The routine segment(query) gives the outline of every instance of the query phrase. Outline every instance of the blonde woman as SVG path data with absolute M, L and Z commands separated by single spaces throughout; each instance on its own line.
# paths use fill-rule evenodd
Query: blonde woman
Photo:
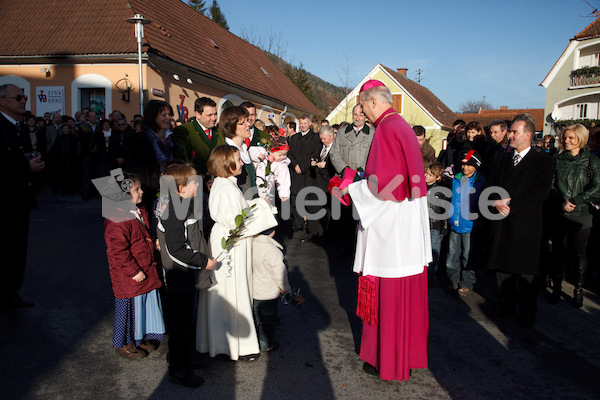
M 552 234 L 553 251 L 554 255 L 551 276 L 553 287 L 550 303 L 555 303 L 559 301 L 561 294 L 561 286 L 565 268 L 572 268 L 575 286 L 573 300 L 573 307 L 581 307 L 583 303 L 583 287 L 587 264 L 585 253 L 588 239 L 592 225 L 592 217 L 589 204 L 600 197 L 600 159 L 590 156 L 590 152 L 587 146 L 589 135 L 587 128 L 580 124 L 566 126 L 560 136 L 562 151 L 555 155 L 555 176 L 550 198 L 554 214 L 551 218 L 553 222 Z

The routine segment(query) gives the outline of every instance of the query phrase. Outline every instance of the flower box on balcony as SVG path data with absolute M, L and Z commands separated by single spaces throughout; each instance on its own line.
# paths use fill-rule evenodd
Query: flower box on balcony
M 571 83 L 570 81 L 570 86 L 579 86 L 600 84 L 600 67 L 591 67 L 583 67 L 572 71 L 570 75 Z

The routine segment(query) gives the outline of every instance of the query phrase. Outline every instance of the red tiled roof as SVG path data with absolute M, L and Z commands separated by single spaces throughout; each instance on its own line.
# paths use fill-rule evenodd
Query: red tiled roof
M 574 39 L 578 39 L 579 40 L 581 39 L 595 37 L 600 35 L 600 17 L 598 17 L 582 31 L 579 34 L 575 35 Z
M 382 65 L 385 71 L 389 74 L 412 96 L 440 123 L 444 126 L 451 127 L 456 118 L 455 113 L 453 112 L 428 89 L 406 77 L 406 76 Z
M 40 4 L 39 0 L 22 0 L 13 2 L 3 1 L 0 28 L 0 56 L 52 56 L 126 54 L 137 54 L 137 46 L 133 26 L 125 20 L 138 13 L 153 21 L 144 27 L 145 38 L 143 50 L 163 57 L 215 78 L 282 102 L 298 109 L 316 114 L 318 110 L 269 58 L 263 51 L 241 39 L 178 0 L 56 0 Z M 216 49 L 209 39 L 218 45 Z
M 498 110 L 483 110 L 479 113 L 474 113 L 456 114 L 457 119 L 461 119 L 468 123 L 472 121 L 478 121 L 484 128 L 489 126 L 490 123 L 499 120 L 511 121 L 516 116 L 520 114 L 527 113 L 533 117 L 535 122 L 536 131 L 542 131 L 544 123 L 544 109 L 502 109 Z

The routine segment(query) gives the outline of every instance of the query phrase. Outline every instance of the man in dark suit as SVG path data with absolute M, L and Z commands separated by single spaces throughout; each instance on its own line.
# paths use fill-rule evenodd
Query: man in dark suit
M 311 161 L 318 158 L 322 145 L 319 137 L 311 128 L 311 117 L 307 114 L 300 115 L 299 124 L 300 132 L 296 134 L 289 139 L 289 148 L 288 156 L 290 160 L 291 190 L 291 205 L 294 218 L 293 227 L 295 231 L 299 231 L 303 229 L 307 209 L 301 200 L 297 205 L 297 195 L 303 188 L 313 186 L 314 180 L 310 173 Z
M 249 112 L 248 121 L 251 125 L 250 134 L 251 132 L 250 138 L 246 139 L 246 143 L 247 147 L 264 145 L 266 143 L 261 143 L 261 139 L 268 140 L 268 135 L 266 132 L 259 129 L 254 126 L 257 116 L 256 111 L 256 107 L 252 102 L 246 101 L 241 104 L 240 106 L 246 109 Z
M 319 233 L 326 234 L 331 214 L 331 200 L 328 189 L 330 179 L 337 173 L 331 161 L 330 152 L 336 135 L 332 127 L 328 125 L 323 125 L 319 132 L 319 137 L 322 144 L 318 158 L 312 160 L 311 164 L 315 187 L 322 191 L 326 196 L 328 201 L 325 207 L 326 214 L 321 219 L 309 219 L 308 224 L 308 229 L 309 233 L 307 237 L 301 241 L 306 242 L 314 240 Z M 320 211 L 324 207 L 318 206 L 312 206 L 310 212 L 314 214 Z
M 92 179 L 96 177 L 96 172 L 98 167 L 100 151 L 104 150 L 104 137 L 101 132 L 101 128 L 97 122 L 97 117 L 95 111 L 91 110 L 87 110 L 86 114 L 87 120 L 79 125 L 78 129 L 80 144 L 81 172 L 81 193 L 83 200 L 87 200 L 95 193 L 92 184 Z
M 502 304 L 497 313 L 508 314 L 516 313 L 517 323 L 522 326 L 531 326 L 535 320 L 537 293 L 534 277 L 539 274 L 539 260 L 542 231 L 542 212 L 543 204 L 550 191 L 553 177 L 554 165 L 553 159 L 545 154 L 532 150 L 531 143 L 536 128 L 530 116 L 521 115 L 515 118 L 508 134 L 509 142 L 514 151 L 503 155 L 495 159 L 490 172 L 489 184 L 506 190 L 508 197 L 504 196 L 494 201 L 493 207 L 504 218 L 492 221 L 491 243 L 488 264 L 488 268 L 496 270 Z
M 0 208 L 3 212 L 3 223 L 6 234 L 2 240 L 0 250 L 10 262 L 2 262 L 0 285 L 0 307 L 6 308 L 29 307 L 35 306 L 32 302 L 23 299 L 18 293 L 23 281 L 26 263 L 29 223 L 29 210 L 34 202 L 33 194 L 30 186 L 31 174 L 39 172 L 45 167 L 40 155 L 33 155 L 29 134 L 24 134 L 17 129 L 16 123 L 24 112 L 27 99 L 20 88 L 11 84 L 0 86 L 0 166 L 0 188 L 2 195 L 0 199 Z

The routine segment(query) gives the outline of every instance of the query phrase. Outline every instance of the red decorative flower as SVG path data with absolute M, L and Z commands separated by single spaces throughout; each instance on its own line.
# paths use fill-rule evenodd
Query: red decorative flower
M 287 133 L 285 128 L 281 127 L 279 129 L 279 135 L 282 136 L 286 136 Z
M 333 189 L 337 187 L 338 189 L 341 183 L 341 179 L 336 175 L 334 175 L 330 180 L 328 185 L 328 189 L 330 193 L 333 193 Z
M 328 186 L 329 192 L 340 201 L 343 205 L 347 206 L 350 205 L 350 199 L 348 194 L 342 195 L 340 187 L 343 181 L 335 174 L 330 180 Z

